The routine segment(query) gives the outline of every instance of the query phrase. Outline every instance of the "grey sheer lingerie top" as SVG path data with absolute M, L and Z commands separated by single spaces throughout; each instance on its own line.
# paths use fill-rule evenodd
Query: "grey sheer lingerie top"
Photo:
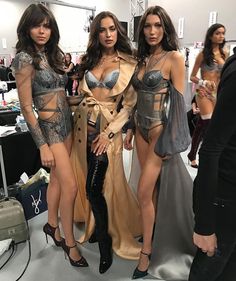
M 104 80 L 99 80 L 95 77 L 91 71 L 87 71 L 85 74 L 85 79 L 87 84 L 89 88 L 89 89 L 93 89 L 97 87 L 111 89 L 113 88 L 117 81 L 119 76 L 119 69 L 111 71 L 108 75 L 107 73 L 106 78 L 105 76 Z
M 132 84 L 138 95 L 137 104 L 137 117 L 139 125 L 140 126 L 146 129 L 150 129 L 153 123 L 156 122 L 162 123 L 165 120 L 168 94 L 168 91 L 164 92 L 160 92 L 161 90 L 169 87 L 169 81 L 163 78 L 162 74 L 160 70 L 152 70 L 145 73 L 140 81 L 138 77 L 138 72 L 135 72 L 132 79 Z M 155 109 L 155 103 L 159 103 L 158 109 Z
M 65 92 L 65 85 L 67 81 L 67 76 L 56 73 L 50 66 L 47 60 L 46 55 L 43 51 L 38 53 L 41 59 L 40 65 L 40 69 L 34 69 L 33 76 L 31 79 L 32 95 L 34 107 L 36 111 L 48 111 L 53 112 L 58 115 L 60 110 L 59 109 L 59 105 L 64 104 L 65 107 L 65 103 L 66 99 Z M 26 120 L 27 124 L 37 146 L 38 147 L 48 142 L 43 134 L 36 117 L 34 114 L 30 115 L 29 120 Z M 17 53 L 15 57 L 11 67 L 14 75 L 20 72 L 24 68 L 28 66 L 33 64 L 33 59 L 27 52 L 21 52 Z M 33 107 L 33 105 L 26 104 L 28 103 L 27 93 L 22 93 L 19 97 L 21 105 L 22 113 L 24 113 L 24 109 L 29 106 Z M 56 99 L 56 106 L 52 108 L 52 106 L 50 107 L 47 105 L 54 99 Z M 54 120 L 56 117 L 54 115 Z

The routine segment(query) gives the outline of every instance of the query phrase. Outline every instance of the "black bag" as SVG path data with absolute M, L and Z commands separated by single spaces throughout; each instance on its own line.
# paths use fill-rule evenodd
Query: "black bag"
M 26 188 L 22 188 L 18 195 L 17 194 L 17 199 L 21 202 L 24 209 L 26 219 L 28 220 L 43 212 L 47 210 L 46 193 L 48 184 L 43 180 L 37 180 L 39 181 L 33 183 L 29 186 Z
M 154 149 L 156 154 L 162 157 L 169 156 L 185 151 L 188 147 L 191 141 L 187 119 L 185 104 L 185 102 L 182 94 L 181 94 L 175 89 L 170 82 L 169 97 L 169 104 L 168 115 L 164 123 L 163 130 L 156 144 Z

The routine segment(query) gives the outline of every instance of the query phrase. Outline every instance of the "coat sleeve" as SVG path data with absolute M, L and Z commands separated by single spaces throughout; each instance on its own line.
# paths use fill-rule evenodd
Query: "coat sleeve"
M 123 94 L 123 97 L 122 106 L 119 112 L 116 116 L 109 124 L 104 131 L 109 137 L 110 138 L 112 138 L 112 136 L 121 130 L 124 125 L 128 120 L 134 106 L 135 106 L 137 99 L 137 95 L 133 88 L 133 87 L 130 82 L 128 86 L 125 90 Z

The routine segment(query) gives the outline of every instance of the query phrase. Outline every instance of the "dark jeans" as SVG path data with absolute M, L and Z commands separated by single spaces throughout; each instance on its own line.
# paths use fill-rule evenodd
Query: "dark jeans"
M 236 281 L 236 203 L 229 200 L 219 200 L 216 209 L 216 216 L 217 220 L 216 223 L 217 249 L 215 254 L 213 257 L 209 257 L 199 249 L 198 250 L 192 264 L 188 281 Z
M 75 82 L 71 79 L 69 77 L 65 88 L 67 91 L 68 89 L 68 93 L 71 97 L 73 94 L 73 82 Z

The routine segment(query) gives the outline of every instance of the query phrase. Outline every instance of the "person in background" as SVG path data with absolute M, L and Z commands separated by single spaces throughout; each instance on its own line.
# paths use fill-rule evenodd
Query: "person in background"
M 47 235 L 51 236 L 56 246 L 63 248 L 69 259 L 72 266 L 81 267 L 87 267 L 88 263 L 80 254 L 78 250 L 73 232 L 73 214 L 74 204 L 77 192 L 77 187 L 69 155 L 71 150 L 72 138 L 72 116 L 70 108 L 66 100 L 65 90 L 66 76 L 64 73 L 63 66 L 64 55 L 58 46 L 60 36 L 56 21 L 51 11 L 41 4 L 32 4 L 24 11 L 17 28 L 18 41 L 16 45 L 16 55 L 12 67 L 15 76 L 21 109 L 31 134 L 36 144 L 39 149 L 42 165 L 50 169 L 50 180 L 47 190 L 48 216 L 48 221 L 43 228 L 47 240 Z M 58 214 L 59 209 L 63 232 L 66 239 L 61 236 L 59 227 Z M 34 109 L 38 112 L 38 119 L 34 113 Z
M 198 248 L 197 252 L 193 261 L 188 281 L 234 281 L 236 274 L 236 191 L 236 124 L 234 121 L 235 116 L 236 90 L 236 54 L 234 49 L 234 55 L 227 60 L 223 68 L 217 94 L 217 100 L 213 115 L 199 152 L 199 166 L 197 175 L 194 182 L 193 205 L 195 216 L 195 223 L 193 239 L 194 243 Z
M 191 109 L 187 112 L 187 116 L 189 128 L 191 138 L 193 135 L 193 133 L 197 123 L 199 117 L 199 113 L 200 111 L 198 107 L 196 101 L 196 99 L 195 94 L 193 98 L 192 97 L 191 105 Z
M 224 49 L 225 41 L 225 28 L 222 24 L 216 23 L 209 27 L 206 34 L 204 44 L 204 48 L 198 55 L 195 62 L 191 75 L 190 80 L 197 85 L 196 96 L 196 101 L 198 105 L 200 112 L 200 117 L 197 123 L 193 134 L 192 139 L 191 149 L 187 156 L 193 168 L 198 168 L 196 160 L 196 156 L 199 146 L 199 145 L 203 138 L 206 130 L 208 126 L 215 105 L 216 99 L 216 93 L 219 82 L 221 70 L 228 55 L 227 51 Z M 197 78 L 197 74 L 200 68 L 201 78 Z
M 186 133 L 190 140 L 185 108 L 175 110 L 180 104 L 184 105 L 183 93 L 184 89 L 184 60 L 178 49 L 177 35 L 172 22 L 166 11 L 161 6 L 153 6 L 148 8 L 140 20 L 137 55 L 139 63 L 132 79 L 132 84 L 137 93 L 137 104 L 134 116 L 135 126 L 135 139 L 141 172 L 138 184 L 138 199 L 141 211 L 143 234 L 143 242 L 138 265 L 133 273 L 132 279 L 142 278 L 149 273 L 160 279 L 183 279 L 187 277 L 193 247 L 191 239 L 192 220 L 191 199 L 191 179 L 179 154 L 174 155 L 168 154 L 162 155 L 160 141 L 163 134 L 168 138 L 164 144 L 165 148 L 174 141 L 173 137 L 180 135 L 180 143 L 186 138 L 182 136 L 179 127 L 184 127 Z M 131 134 L 129 129 L 124 147 L 130 148 Z M 159 178 L 160 180 L 160 192 L 158 196 L 157 208 L 155 208 L 156 194 Z M 176 117 L 170 115 L 174 112 L 178 112 Z M 166 107 L 170 99 L 170 108 Z M 154 223 L 156 219 L 154 235 L 153 234 Z M 187 260 L 184 265 L 182 260 Z
M 119 257 L 130 259 L 139 259 L 140 245 L 134 237 L 141 234 L 139 205 L 136 198 L 127 184 L 124 172 L 122 152 L 122 127 L 126 122 L 136 102 L 136 94 L 131 86 L 130 81 L 137 63 L 133 57 L 130 43 L 123 29 L 115 15 L 107 10 L 98 14 L 91 23 L 89 39 L 87 50 L 80 63 L 80 70 L 81 80 L 79 84 L 79 93 L 78 97 L 69 98 L 71 105 L 77 105 L 74 116 L 74 143 L 71 157 L 79 188 L 75 209 L 75 221 L 85 220 L 85 234 L 79 241 L 98 242 L 100 253 L 99 273 L 104 273 L 109 269 L 112 263 L 112 248 Z M 123 97 L 122 105 L 118 113 L 117 107 Z
M 64 71 L 67 73 L 68 79 L 65 89 L 66 90 L 67 90 L 69 95 L 72 96 L 73 94 L 73 84 L 74 80 L 72 78 L 73 74 L 74 75 L 73 71 L 74 67 L 74 63 L 72 62 L 72 58 L 70 53 L 66 53 L 65 56 L 65 60 Z

